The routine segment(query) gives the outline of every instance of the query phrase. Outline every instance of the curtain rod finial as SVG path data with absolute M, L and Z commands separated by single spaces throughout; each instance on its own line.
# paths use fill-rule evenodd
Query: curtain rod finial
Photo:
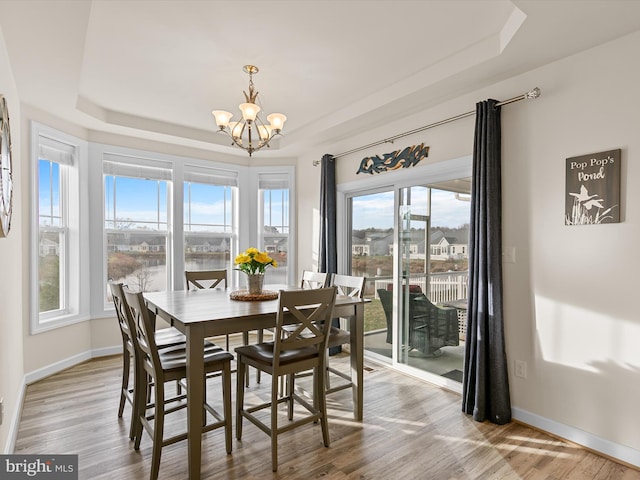
M 538 98 L 541 94 L 541 92 L 540 88 L 536 87 L 535 88 L 524 94 L 525 99 L 534 99 Z

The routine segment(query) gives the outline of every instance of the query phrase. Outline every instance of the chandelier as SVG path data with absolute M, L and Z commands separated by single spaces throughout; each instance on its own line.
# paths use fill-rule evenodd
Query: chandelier
M 258 93 L 254 87 L 252 76 L 259 71 L 258 67 L 251 65 L 245 65 L 242 70 L 249 75 L 249 93 L 243 91 L 246 102 L 239 105 L 242 115 L 242 120 L 237 122 L 231 122 L 232 113 L 220 110 L 213 110 L 212 113 L 219 128 L 218 132 L 223 132 L 230 136 L 234 144 L 248 152 L 250 157 L 254 152 L 269 144 L 273 137 L 280 134 L 287 117 L 279 113 L 272 113 L 266 117 L 268 123 L 264 123 L 258 114 L 262 108 L 255 103 Z

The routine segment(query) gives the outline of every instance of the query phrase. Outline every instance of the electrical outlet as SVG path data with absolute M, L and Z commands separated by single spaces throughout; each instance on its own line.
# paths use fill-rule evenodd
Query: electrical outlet
M 517 360 L 515 362 L 515 375 L 516 377 L 525 378 L 527 377 L 527 365 L 525 361 Z

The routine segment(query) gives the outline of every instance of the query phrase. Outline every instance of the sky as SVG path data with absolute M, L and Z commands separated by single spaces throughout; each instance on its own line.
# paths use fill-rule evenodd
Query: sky
M 113 177 L 107 176 L 105 182 L 105 211 L 107 220 L 113 220 L 114 203 L 117 219 L 129 219 L 135 222 L 148 222 L 151 228 L 157 227 L 166 228 L 167 216 L 167 182 L 133 178 L 117 177 L 117 189 L 114 202 Z M 229 226 L 231 222 L 231 187 L 217 186 L 191 183 L 190 191 L 185 189 L 185 194 L 190 194 L 190 207 L 185 201 L 185 228 L 188 224 L 189 216 L 192 224 L 207 224 L 211 227 L 193 226 L 190 231 L 222 231 L 225 224 Z M 353 229 L 379 228 L 385 229 L 394 227 L 394 192 L 390 191 L 353 197 Z M 468 223 L 470 202 L 457 200 L 454 193 L 442 190 L 432 189 L 431 225 L 455 228 Z M 59 180 L 57 171 L 50 177 L 47 162 L 40 162 L 40 212 L 50 212 L 51 197 L 56 204 L 59 192 Z M 427 215 L 425 187 L 412 187 L 412 212 L 423 215 Z M 272 223 L 281 224 L 281 217 L 277 213 L 281 211 L 280 195 L 274 195 L 272 199 Z M 49 181 L 53 184 L 52 189 L 48 188 Z
M 353 229 L 380 228 L 385 229 L 394 227 L 394 193 L 392 191 L 353 197 Z M 431 225 L 455 228 L 470 222 L 470 202 L 457 200 L 454 193 L 441 190 L 432 189 L 431 197 L 432 201 L 431 218 Z M 426 215 L 426 197 L 423 192 L 427 189 L 423 187 L 413 187 L 412 207 L 411 211 L 421 215 Z

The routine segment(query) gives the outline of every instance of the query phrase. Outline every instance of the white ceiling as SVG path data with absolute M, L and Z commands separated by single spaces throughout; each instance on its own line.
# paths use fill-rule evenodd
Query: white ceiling
M 111 132 L 246 156 L 241 150 L 229 148 L 229 139 L 216 131 L 211 109 L 222 109 L 237 113 L 249 80 L 241 66 L 254 63 L 261 71 L 253 77 L 264 112 L 283 112 L 289 117 L 279 144 L 254 156 L 296 156 L 312 146 L 335 141 L 344 135 L 441 102 L 640 29 L 640 1 L 578 1 L 500 0 L 390 1 L 334 0 L 261 1 L 41 0 L 0 0 L 0 22 L 21 101 L 91 130 Z

